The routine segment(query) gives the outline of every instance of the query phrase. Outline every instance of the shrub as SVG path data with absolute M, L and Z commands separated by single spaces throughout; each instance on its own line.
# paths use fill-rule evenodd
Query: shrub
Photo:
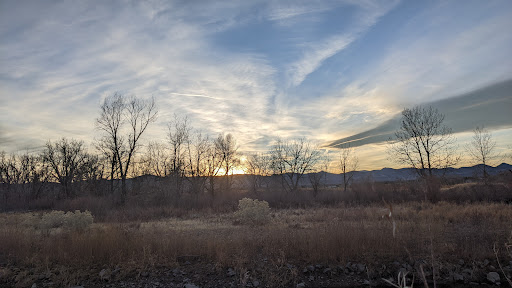
M 270 221 L 270 210 L 269 205 L 267 201 L 261 201 L 256 199 L 244 198 L 239 200 L 238 209 L 235 213 L 235 218 L 237 223 L 243 224 L 254 225 L 264 225 Z
M 93 217 L 89 211 L 81 212 L 78 209 L 74 212 L 69 212 L 65 213 L 62 211 L 53 211 L 49 213 L 44 213 L 39 224 L 39 228 L 48 230 L 49 229 L 62 227 L 67 229 L 74 230 L 83 230 L 90 226 L 93 222 Z
M 61 211 L 52 211 L 48 213 L 44 213 L 39 224 L 40 228 L 43 229 L 48 229 L 57 228 L 63 226 L 65 222 L 65 216 L 66 218 L 65 212 Z
M 72 230 L 83 230 L 89 227 L 93 222 L 93 217 L 89 211 L 81 212 L 77 209 L 74 213 L 72 212 L 68 212 L 66 213 L 65 222 L 65 227 Z

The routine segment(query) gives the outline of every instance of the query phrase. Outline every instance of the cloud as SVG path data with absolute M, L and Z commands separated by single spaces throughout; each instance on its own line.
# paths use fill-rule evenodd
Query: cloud
M 503 65 L 506 60 L 503 56 L 512 44 L 512 36 L 503 29 L 512 24 L 512 7 L 498 7 L 508 2 L 487 3 L 480 6 L 461 6 L 457 3 L 451 3 L 433 3 L 423 9 L 421 13 L 411 15 L 403 25 L 389 34 L 390 40 L 375 60 L 362 69 L 354 84 L 371 89 L 377 88 L 389 95 L 394 94 L 393 101 L 408 105 L 426 101 L 423 99 L 436 100 L 471 91 L 498 81 L 504 81 L 512 75 L 512 65 Z M 465 17 L 453 17 L 454 10 L 458 14 Z
M 243 150 L 260 152 L 276 137 L 307 137 L 313 141 L 331 142 L 367 131 L 392 118 L 405 107 L 462 94 L 510 77 L 512 73 L 508 51 L 512 44 L 512 37 L 508 30 L 512 17 L 508 2 L 479 2 L 461 7 L 459 3 L 402 1 L 231 1 L 224 1 L 132 2 L 117 1 L 101 2 L 52 2 L 48 3 L 12 1 L 3 3 L 0 12 L 0 120 L 11 142 L 2 141 L 2 148 L 13 151 L 65 136 L 88 141 L 98 136 L 94 123 L 102 99 L 116 91 L 143 98 L 155 97 L 159 110 L 159 120 L 147 130 L 146 139 L 164 142 L 167 122 L 176 114 L 188 117 L 193 126 L 212 136 L 222 132 L 234 134 Z M 495 107 L 491 103 L 467 102 L 467 107 Z
M 208 41 L 209 36 L 236 24 L 230 15 L 243 5 L 234 5 L 227 1 L 222 3 L 174 6 L 170 3 L 154 6 L 147 2 L 140 2 L 124 5 L 114 2 L 97 5 L 62 3 L 54 3 L 40 10 L 36 7 L 26 6 L 16 6 L 27 18 L 19 22 L 2 12 L 2 27 L 14 27 L 6 22 L 19 23 L 17 31 L 4 29 L 0 31 L 4 40 L 0 45 L 2 67 L 0 71 L 0 82 L 2 93 L 1 121 L 8 124 L 13 138 L 19 143 L 11 145 L 12 149 L 19 149 L 21 141 L 29 135 L 35 138 L 50 139 L 66 136 L 89 140 L 96 134 L 93 124 L 102 98 L 117 91 L 144 98 L 154 96 L 163 108 L 159 122 L 167 122 L 172 118 L 164 118 L 175 113 L 189 116 L 197 126 L 204 127 L 212 134 L 230 130 L 242 139 L 248 123 L 240 119 L 244 117 L 257 122 L 263 121 L 268 100 L 275 88 L 272 76 L 275 72 L 265 59 L 258 55 L 243 53 L 226 53 L 212 46 Z M 149 129 L 146 137 L 160 139 L 163 133 L 155 128 L 165 126 L 158 122 L 153 129 Z
M 310 74 L 316 70 L 325 60 L 334 55 L 349 45 L 356 38 L 352 35 L 341 35 L 332 37 L 319 44 L 315 44 L 303 54 L 303 58 L 292 64 L 289 70 L 289 74 L 291 85 L 296 86 L 300 85 L 306 78 Z
M 508 128 L 512 127 L 512 119 L 509 114 L 512 109 L 512 79 L 498 83 L 461 95 L 424 104 L 438 109 L 441 113 L 445 115 L 445 125 L 451 128 L 454 133 L 466 132 L 472 130 L 478 126 L 483 126 L 490 130 Z M 399 128 L 401 115 L 399 114 L 394 117 L 386 121 L 374 128 L 329 143 L 326 147 L 339 148 L 347 145 L 354 147 L 385 142 L 393 137 L 395 131 Z
M 300 59 L 290 64 L 287 72 L 291 86 L 299 86 L 305 80 L 307 76 L 315 71 L 321 66 L 324 61 L 343 50 L 354 41 L 360 37 L 371 27 L 377 22 L 380 17 L 384 15 L 395 6 L 397 1 L 380 5 L 367 5 L 371 2 L 353 2 L 348 4 L 354 5 L 355 4 L 360 11 L 356 21 L 349 27 L 347 32 L 343 32 L 312 43 L 304 43 L 305 49 Z

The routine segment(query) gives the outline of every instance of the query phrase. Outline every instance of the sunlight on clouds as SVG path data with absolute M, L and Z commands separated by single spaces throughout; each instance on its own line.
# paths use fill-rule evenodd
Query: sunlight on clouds
M 0 86 L 0 113 L 2 149 L 13 151 L 42 145 L 48 139 L 54 140 L 63 136 L 91 142 L 97 134 L 94 125 L 102 99 L 116 91 L 146 99 L 152 97 L 156 98 L 159 114 L 157 122 L 148 129 L 145 139 L 166 142 L 166 124 L 176 115 L 189 117 L 192 126 L 213 138 L 219 133 L 232 133 L 243 151 L 263 152 L 276 137 L 289 138 L 306 137 L 315 143 L 324 143 L 375 127 L 397 114 L 405 107 L 453 95 L 512 75 L 508 49 L 512 44 L 512 35 L 505 29 L 511 25 L 512 9 L 504 9 L 504 2 L 482 3 L 460 7 L 459 3 L 422 3 L 425 9 L 407 10 L 407 16 L 395 8 L 416 7 L 417 3 L 392 1 L 227 1 L 201 1 L 169 2 L 154 1 L 134 2 L 69 3 L 7 2 L 8 8 L 0 10 Z M 387 165 L 381 146 L 360 146 L 366 167 Z M 465 16 L 455 19 L 451 15 L 461 9 Z M 217 41 L 221 32 L 229 41 Z M 232 44 L 251 42 L 246 47 Z
M 393 98 L 397 101 L 409 105 L 413 103 L 431 101 L 473 90 L 484 85 L 507 79 L 512 73 L 511 65 L 502 65 L 496 56 L 504 52 L 503 48 L 512 46 L 512 36 L 508 33 L 496 33 L 511 24 L 512 11 L 505 9 L 491 18 L 482 18 L 478 24 L 465 25 L 466 21 L 473 19 L 475 11 L 468 12 L 467 16 L 459 20 L 446 18 L 446 10 L 450 8 L 445 5 L 435 5 L 411 19 L 410 23 L 396 33 L 397 40 L 384 51 L 380 62 L 372 65 L 359 76 L 372 87 L 379 87 L 383 90 L 396 93 Z M 460 7 L 455 2 L 448 5 Z M 425 22 L 429 29 L 424 29 Z

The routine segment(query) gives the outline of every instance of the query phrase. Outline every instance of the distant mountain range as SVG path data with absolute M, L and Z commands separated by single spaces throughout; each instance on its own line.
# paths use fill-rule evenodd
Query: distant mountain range
M 403 181 L 414 180 L 418 178 L 416 171 L 412 168 L 404 168 L 398 169 L 388 168 L 384 168 L 379 170 L 365 171 L 367 170 L 352 172 L 355 175 L 353 177 L 354 181 L 363 180 L 371 180 L 376 182 L 399 181 Z M 471 167 L 449 168 L 442 170 L 435 170 L 435 175 L 442 175 L 449 177 L 459 178 L 481 176 L 483 169 L 483 165 L 479 164 Z M 326 185 L 337 185 L 342 184 L 342 176 L 339 174 L 320 172 L 325 174 L 322 182 Z M 512 171 L 512 165 L 505 163 L 503 163 L 495 167 L 487 166 L 486 170 L 490 176 L 505 172 Z M 310 185 L 307 175 L 302 179 L 301 183 L 304 187 Z
M 414 168 L 403 168 L 399 169 L 387 168 L 369 171 L 365 170 L 352 172 L 353 174 L 353 181 L 366 181 L 383 182 L 406 181 L 414 180 L 419 177 Z M 476 165 L 471 167 L 467 167 L 440 169 L 434 171 L 435 175 L 449 177 L 447 178 L 481 177 L 483 169 L 483 165 Z M 341 174 L 337 174 L 325 172 L 320 172 L 322 175 L 320 180 L 322 185 L 333 186 L 343 184 L 343 178 Z M 489 175 L 496 175 L 502 173 L 508 173 L 512 172 L 512 165 L 505 163 L 503 163 L 495 167 L 486 165 L 486 170 Z M 232 175 L 237 181 L 239 185 L 245 185 L 251 175 L 245 174 Z M 303 187 L 311 186 L 309 174 L 305 174 L 301 179 L 299 185 Z M 137 177 L 137 179 L 157 179 L 161 177 L 150 175 L 143 176 Z M 128 182 L 132 181 L 130 178 Z

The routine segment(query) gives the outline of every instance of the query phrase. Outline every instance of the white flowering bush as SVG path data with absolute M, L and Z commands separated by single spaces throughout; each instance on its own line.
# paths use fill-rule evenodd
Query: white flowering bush
M 40 229 L 48 230 L 54 228 L 60 228 L 60 227 L 71 230 L 83 230 L 89 227 L 93 222 L 93 218 L 92 214 L 88 211 L 82 212 L 77 210 L 74 212 L 68 212 L 66 213 L 62 211 L 52 211 L 48 213 L 44 213 L 38 225 Z
M 264 225 L 270 221 L 270 210 L 269 205 L 267 201 L 260 200 L 247 198 L 242 198 L 244 199 L 239 200 L 238 209 L 234 215 L 237 223 L 243 224 L 254 225 Z

